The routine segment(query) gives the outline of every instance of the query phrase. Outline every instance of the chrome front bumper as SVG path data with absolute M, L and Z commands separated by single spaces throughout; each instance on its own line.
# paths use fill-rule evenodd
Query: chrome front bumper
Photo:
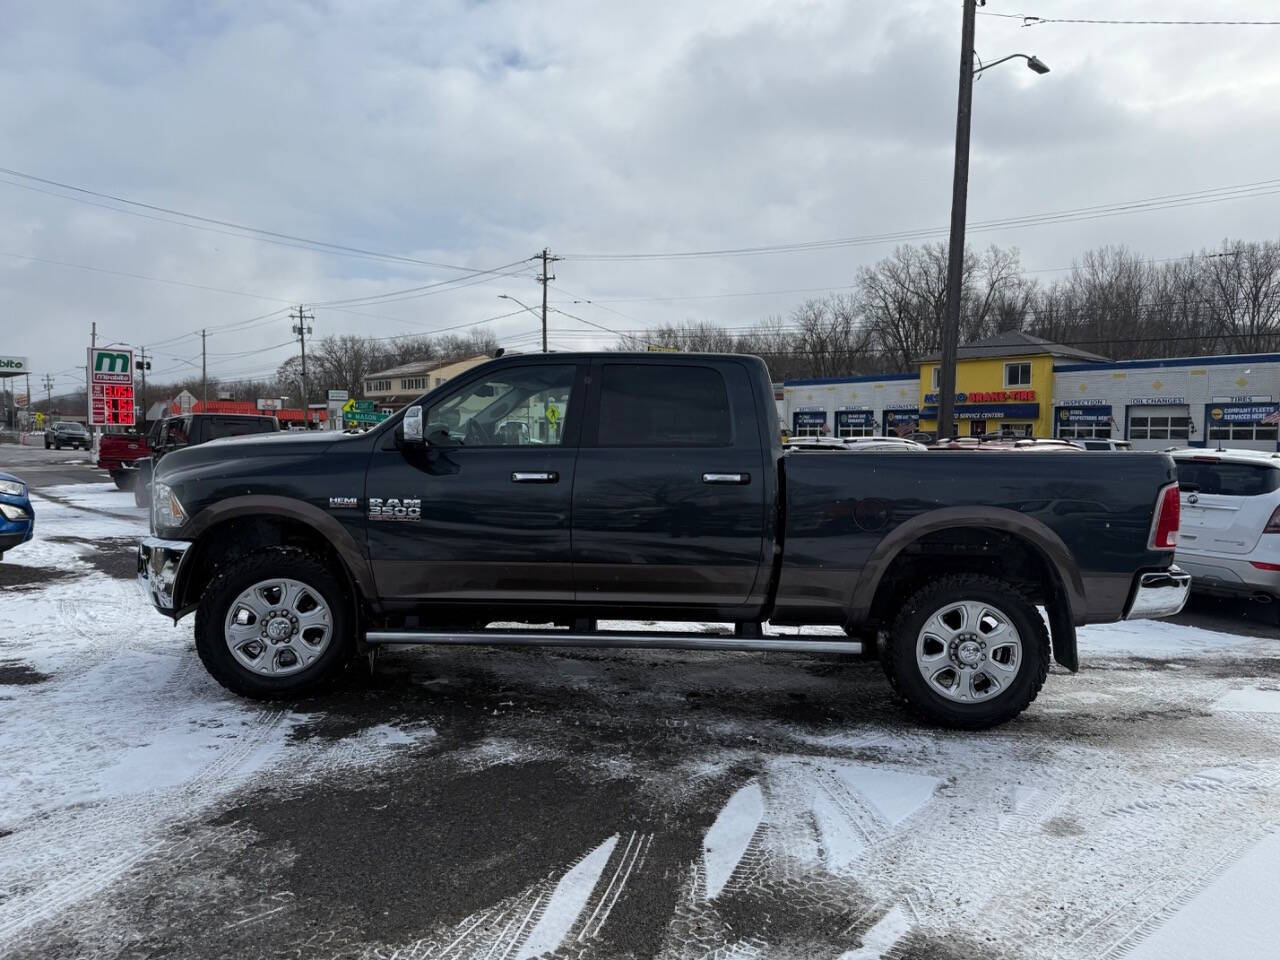
M 140 540 L 137 559 L 138 567 L 137 580 L 140 591 L 157 609 L 169 616 L 176 616 L 175 601 L 176 589 L 186 555 L 192 544 L 188 541 L 177 541 L 148 537 Z
M 1192 578 L 1174 564 L 1165 571 L 1141 574 L 1125 615 L 1126 620 L 1160 618 L 1174 616 L 1182 610 L 1188 600 Z

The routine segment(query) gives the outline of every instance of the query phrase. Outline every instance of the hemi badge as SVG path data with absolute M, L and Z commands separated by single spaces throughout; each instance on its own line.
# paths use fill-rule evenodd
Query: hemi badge
M 358 498 L 354 497 L 345 497 L 333 496 L 329 498 L 329 509 L 346 508 L 354 508 L 358 506 Z

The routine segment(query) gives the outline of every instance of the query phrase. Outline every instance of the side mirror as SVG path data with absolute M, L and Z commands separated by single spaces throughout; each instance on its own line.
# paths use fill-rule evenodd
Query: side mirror
M 402 439 L 405 444 L 419 446 L 424 445 L 423 422 L 423 412 L 421 406 L 415 405 L 407 409 L 402 421 Z

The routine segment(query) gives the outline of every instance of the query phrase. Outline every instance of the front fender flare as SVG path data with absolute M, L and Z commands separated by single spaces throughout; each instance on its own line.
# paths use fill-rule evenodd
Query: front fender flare
M 182 534 L 183 538 L 194 541 L 198 550 L 201 536 L 211 529 L 229 520 L 252 517 L 283 518 L 300 522 L 315 530 L 329 543 L 338 555 L 358 592 L 367 603 L 373 603 L 376 597 L 375 582 L 366 552 L 351 534 L 337 519 L 305 501 L 282 496 L 251 494 L 218 501 L 195 514 Z M 187 583 L 180 583 L 175 586 L 175 596 L 186 598 Z

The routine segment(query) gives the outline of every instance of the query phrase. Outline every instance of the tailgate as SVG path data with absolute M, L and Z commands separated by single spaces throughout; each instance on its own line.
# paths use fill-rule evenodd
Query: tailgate
M 1243 462 L 1206 454 L 1189 459 L 1179 458 L 1177 464 L 1181 494 L 1182 515 L 1179 541 L 1181 549 L 1233 554 L 1247 554 L 1256 548 L 1263 531 L 1280 497 L 1280 465 L 1267 461 Z

